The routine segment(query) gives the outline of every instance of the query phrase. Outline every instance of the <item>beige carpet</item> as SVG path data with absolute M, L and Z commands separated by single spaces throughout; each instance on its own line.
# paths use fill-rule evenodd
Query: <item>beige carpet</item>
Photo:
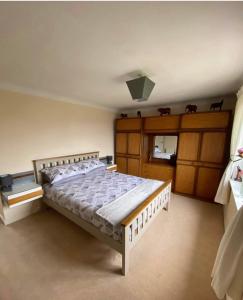
M 50 209 L 32 216 L 8 226 L 0 225 L 0 300 L 69 299 L 105 300 L 112 299 L 188 300 L 210 300 L 216 299 L 210 285 L 210 274 L 219 242 L 223 232 L 223 222 L 222 207 L 184 197 L 173 195 L 172 204 L 168 213 L 163 210 L 131 253 L 130 271 L 126 278 L 120 275 L 121 258 L 120 254 L 101 243 L 61 215 Z

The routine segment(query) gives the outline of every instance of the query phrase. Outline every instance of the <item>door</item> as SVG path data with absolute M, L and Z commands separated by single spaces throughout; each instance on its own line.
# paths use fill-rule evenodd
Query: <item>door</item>
M 227 111 L 222 111 L 220 112 L 216 112 L 200 113 L 186 114 L 182 115 L 181 122 L 181 128 L 186 129 L 184 128 L 190 129 L 194 129 L 199 128 L 203 129 L 208 128 L 227 128 L 229 123 L 230 117 L 230 113 Z
M 177 165 L 176 170 L 176 176 L 175 187 L 175 191 L 181 193 L 190 194 L 190 195 L 194 194 L 194 185 L 196 173 L 196 169 L 194 166 L 186 165 Z
M 221 169 L 214 168 L 200 167 L 198 171 L 198 175 L 196 189 L 196 196 L 204 198 L 211 200 L 213 200 L 216 194 L 217 190 L 221 177 L 222 173 Z
M 141 137 L 140 133 L 128 133 L 128 154 L 133 155 L 140 155 L 141 141 Z
M 198 159 L 198 155 L 200 138 L 200 133 L 190 132 L 188 133 L 180 133 L 179 138 L 178 157 L 179 160 L 190 160 L 195 161 Z
M 140 169 L 140 160 L 135 158 L 127 158 L 127 174 L 137 176 L 139 176 L 140 172 L 139 173 Z
M 225 150 L 226 138 L 226 133 L 224 132 L 204 132 L 202 138 L 202 144 L 200 157 L 200 161 L 215 163 L 223 163 L 224 161 Z
M 117 172 L 124 173 L 126 174 L 127 172 L 127 158 L 123 157 L 116 157 L 117 171 Z
M 152 131 L 154 132 L 162 130 L 176 130 L 179 128 L 180 120 L 180 116 L 178 115 L 167 115 L 169 116 L 151 117 L 146 117 L 145 119 L 144 128 L 145 132 L 148 131 Z
M 128 131 L 139 130 L 141 129 L 142 121 L 142 119 L 140 118 L 128 118 L 126 119 L 117 119 L 116 124 L 116 130 L 124 131 Z
M 116 136 L 116 153 L 122 154 L 126 154 L 127 152 L 127 133 L 117 133 Z

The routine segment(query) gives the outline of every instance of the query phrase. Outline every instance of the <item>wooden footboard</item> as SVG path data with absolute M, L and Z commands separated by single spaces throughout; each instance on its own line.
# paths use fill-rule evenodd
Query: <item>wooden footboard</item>
M 121 224 L 122 228 L 122 271 L 123 275 L 127 274 L 129 267 L 129 253 L 131 249 L 138 241 L 142 236 L 152 222 L 160 211 L 162 209 L 168 210 L 170 200 L 171 192 L 171 181 L 167 181 L 152 194 L 140 205 L 127 217 L 123 220 Z

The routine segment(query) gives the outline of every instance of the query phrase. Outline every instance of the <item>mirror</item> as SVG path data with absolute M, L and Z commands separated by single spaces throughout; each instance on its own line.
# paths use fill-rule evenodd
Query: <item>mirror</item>
M 178 136 L 168 135 L 162 135 L 160 136 L 154 136 L 153 156 L 153 158 L 169 160 L 174 159 L 176 158 L 177 144 L 178 140 Z

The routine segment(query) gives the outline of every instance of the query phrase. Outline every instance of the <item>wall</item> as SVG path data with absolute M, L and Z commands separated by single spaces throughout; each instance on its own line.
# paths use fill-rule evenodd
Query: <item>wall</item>
M 31 161 L 34 159 L 93 151 L 100 151 L 100 156 L 113 155 L 114 149 L 113 132 L 113 128 L 115 113 L 110 111 L 57 101 L 35 96 L 26 95 L 19 93 L 0 90 L 0 128 L 1 132 L 0 145 L 0 174 L 7 173 L 14 173 L 28 171 L 33 169 Z
M 212 103 L 221 101 L 222 98 L 224 100 L 223 107 L 222 109 L 227 110 L 234 110 L 236 102 L 236 98 L 237 99 L 235 94 L 230 94 L 232 95 L 227 95 L 218 97 L 214 97 L 205 99 L 200 99 L 176 103 L 162 104 L 158 106 L 144 107 L 143 107 L 141 103 L 141 107 L 130 109 L 125 109 L 119 112 L 122 113 L 127 113 L 129 117 L 136 116 L 136 112 L 139 110 L 142 114 L 142 116 L 154 116 L 159 115 L 158 108 L 163 107 L 170 107 L 171 109 L 171 114 L 180 114 L 185 112 L 185 108 L 187 104 L 193 104 L 197 105 L 198 109 L 197 110 L 198 112 L 205 111 L 209 111 L 210 107 Z M 139 103 L 133 102 L 137 105 Z M 149 104 L 149 100 L 148 98 L 148 103 L 145 104 Z

